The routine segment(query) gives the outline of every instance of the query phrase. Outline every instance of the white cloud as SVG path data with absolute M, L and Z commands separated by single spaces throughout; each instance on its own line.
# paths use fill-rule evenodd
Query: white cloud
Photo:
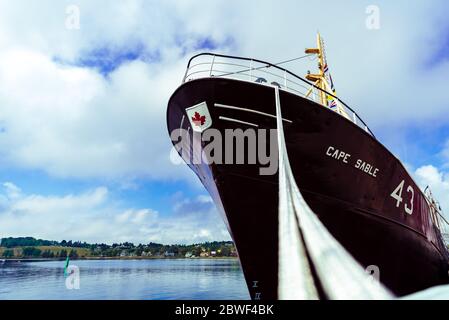
M 14 199 L 19 197 L 21 192 L 21 189 L 14 184 L 10 182 L 6 182 L 2 184 L 5 189 L 6 194 L 8 198 Z
M 443 94 L 449 70 L 448 58 L 434 64 L 435 54 L 443 48 L 441 41 L 448 25 L 444 17 L 446 10 L 435 10 L 446 5 L 440 0 L 420 2 L 410 6 L 404 1 L 392 2 L 380 1 L 381 27 L 379 31 L 370 31 L 365 27 L 366 5 L 356 1 L 344 4 L 286 1 L 280 5 L 274 1 L 247 1 L 243 2 L 221 1 L 166 1 L 162 2 L 137 0 L 122 2 L 98 1 L 75 1 L 81 12 L 81 30 L 72 31 L 65 28 L 66 6 L 73 2 L 33 1 L 1 2 L 0 8 L 0 102 L 2 109 L 0 124 L 6 131 L 0 135 L 0 150 L 4 156 L 1 161 L 6 165 L 43 170 L 58 177 L 105 177 L 115 179 L 139 176 L 159 179 L 164 178 L 193 177 L 186 168 L 172 166 L 168 159 L 169 140 L 166 133 L 165 114 L 167 100 L 181 79 L 187 59 L 181 54 L 185 48 L 193 48 L 197 39 L 211 38 L 220 45 L 217 50 L 275 61 L 301 55 L 305 46 L 314 46 L 314 35 L 318 28 L 325 37 L 330 62 L 337 88 L 342 97 L 356 107 L 371 125 L 388 122 L 392 125 L 406 121 L 426 121 L 447 117 L 448 102 Z M 87 53 L 99 48 L 111 48 L 119 52 L 134 45 L 143 45 L 146 53 L 158 50 L 161 60 L 150 64 L 136 61 L 124 65 L 105 79 L 92 69 L 63 66 L 54 61 L 55 56 L 67 61 L 75 61 Z M 287 65 L 302 75 L 311 66 L 300 63 Z M 324 11 L 333 13 L 327 19 L 317 19 Z M 221 45 L 231 38 L 233 46 Z
M 72 31 L 65 28 L 66 6 L 75 2 L 45 0 L 35 1 L 0 1 L 0 164 L 3 168 L 36 169 L 57 177 L 83 179 L 92 177 L 123 182 L 123 188 L 134 188 L 133 178 L 163 179 L 196 179 L 187 167 L 173 166 L 169 160 L 170 143 L 166 129 L 165 109 L 169 96 L 180 83 L 187 60 L 182 52 L 194 50 L 198 39 L 210 38 L 219 45 L 216 51 L 258 58 L 274 62 L 302 55 L 305 47 L 315 45 L 315 32 L 319 29 L 326 41 L 328 57 L 338 93 L 363 116 L 371 126 L 385 124 L 392 126 L 410 122 L 448 121 L 448 102 L 445 96 L 449 66 L 449 56 L 437 59 L 443 49 L 449 28 L 444 0 L 419 1 L 411 6 L 407 1 L 378 1 L 381 17 L 380 31 L 369 31 L 365 26 L 367 2 L 354 1 L 345 3 L 284 1 L 281 6 L 277 1 L 99 1 L 75 0 L 81 11 L 81 30 Z M 58 239 L 62 233 L 68 238 L 98 241 L 189 241 L 228 234 L 216 220 L 216 214 L 208 198 L 181 199 L 174 205 L 172 217 L 163 218 L 151 209 L 122 208 L 111 198 L 106 187 L 75 195 L 45 196 L 24 194 L 12 184 L 5 184 L 5 192 L 0 195 L 0 234 L 33 235 Z M 123 64 L 106 78 L 94 69 L 76 66 L 75 62 L 98 49 L 108 48 L 119 53 L 135 46 L 143 46 L 143 56 L 157 52 L 160 59 L 148 64 L 139 60 Z M 416 171 L 423 183 L 431 180 L 443 206 L 449 208 L 442 198 L 447 194 L 447 175 L 424 167 Z M 285 66 L 301 75 L 314 65 L 297 62 Z M 56 61 L 70 62 L 65 65 Z
M 220 239 L 229 240 L 229 234 L 210 200 L 205 206 L 204 196 L 192 199 L 179 198 L 175 201 L 180 201 L 183 205 L 174 204 L 173 212 L 162 216 L 155 210 L 148 208 L 139 209 L 133 208 L 126 208 L 110 195 L 107 188 L 100 187 L 77 194 L 70 194 L 59 196 L 45 196 L 34 194 L 25 194 L 16 186 L 10 182 L 2 184 L 4 188 L 0 195 L 0 237 L 15 236 L 32 236 L 39 238 L 54 240 L 79 240 L 91 242 L 123 242 L 127 241 L 138 243 L 158 242 L 167 244 L 180 243 L 193 243 Z
M 431 165 L 427 165 L 419 168 L 415 171 L 415 175 L 417 180 L 423 190 L 427 186 L 429 186 L 436 200 L 440 202 L 441 207 L 446 217 L 449 218 L 449 174 L 446 172 L 441 172 L 435 167 Z
M 60 177 L 105 177 L 110 178 L 144 176 L 157 179 L 183 177 L 188 175 L 186 168 L 172 165 L 169 159 L 170 142 L 166 131 L 165 110 L 167 97 L 178 82 L 178 74 L 182 73 L 182 69 L 177 65 L 169 66 L 164 72 L 142 62 L 136 61 L 123 66 L 107 80 L 89 69 L 63 66 L 57 64 L 44 55 L 27 50 L 10 50 L 0 53 L 0 101 L 2 108 L 0 119 L 4 131 L 0 136 L 0 148 L 5 155 L 2 160 L 4 165 L 15 165 L 23 168 L 42 169 L 52 175 Z
M 425 63 L 434 59 L 436 47 L 445 45 L 437 42 L 446 37 L 448 23 L 440 23 L 443 15 L 434 8 L 445 7 L 442 1 L 432 1 L 416 3 L 416 7 L 411 8 L 401 1 L 390 2 L 378 1 L 381 17 L 381 27 L 379 31 L 371 31 L 365 28 L 365 5 L 359 1 L 346 2 L 344 6 L 336 2 L 316 2 L 308 4 L 300 4 L 295 0 L 279 7 L 266 2 L 257 8 L 271 13 L 267 15 L 259 14 L 247 20 L 246 27 L 241 30 L 241 37 L 247 40 L 242 43 L 245 54 L 257 55 L 270 60 L 299 56 L 305 46 L 314 46 L 314 33 L 319 29 L 325 40 L 331 70 L 338 93 L 363 116 L 369 125 L 373 126 L 387 123 L 395 125 L 408 121 L 422 121 L 441 117 L 448 119 L 447 114 L 448 102 L 445 97 L 431 92 L 443 92 L 447 85 L 448 63 L 435 64 L 433 68 L 426 67 Z M 317 19 L 324 8 L 331 13 L 332 19 Z M 297 68 L 299 74 L 304 74 L 303 68 Z M 269 23 L 265 20 L 268 16 L 273 18 Z M 268 43 L 262 41 L 261 38 L 270 39 Z M 258 39 L 253 42 L 248 39 Z

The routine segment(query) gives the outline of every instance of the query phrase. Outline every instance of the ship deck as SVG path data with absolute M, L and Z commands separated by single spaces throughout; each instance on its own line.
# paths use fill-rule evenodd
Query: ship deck
M 201 53 L 194 56 L 189 60 L 185 74 L 183 78 L 182 83 L 202 78 L 224 78 L 256 83 L 263 85 L 271 86 L 275 85 L 281 89 L 310 100 L 319 103 L 319 96 L 322 91 L 327 95 L 336 99 L 341 105 L 345 109 L 345 113 L 349 115 L 349 120 L 367 132 L 375 138 L 374 134 L 362 118 L 346 103 L 339 97 L 329 92 L 318 87 L 312 83 L 290 71 L 275 64 L 257 59 L 211 53 Z

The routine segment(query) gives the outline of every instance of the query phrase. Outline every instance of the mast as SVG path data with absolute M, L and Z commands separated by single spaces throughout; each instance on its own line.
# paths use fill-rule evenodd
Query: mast
M 325 91 L 324 84 L 325 79 L 324 64 L 325 62 L 321 37 L 319 33 L 317 33 L 317 48 L 309 48 L 305 50 L 305 54 L 316 54 L 318 59 L 318 73 L 314 74 L 310 73 L 310 72 L 306 75 L 306 79 L 314 83 L 315 86 Z M 324 92 L 320 90 L 319 92 L 320 102 L 323 105 L 327 105 L 327 101 Z
M 319 102 L 324 106 L 329 107 L 329 101 L 331 101 L 331 107 L 335 107 L 337 109 L 335 111 L 349 119 L 350 119 L 344 108 L 342 106 L 338 99 L 326 94 L 325 91 L 329 92 L 336 96 L 335 90 L 329 81 L 332 83 L 328 70 L 327 62 L 325 52 L 324 43 L 319 33 L 317 33 L 317 48 L 307 48 L 305 51 L 306 54 L 313 54 L 317 55 L 318 61 L 318 73 L 311 74 L 310 70 L 306 76 L 306 79 L 312 82 L 315 86 L 322 90 L 318 90 L 319 96 Z M 312 93 L 313 89 L 312 87 L 307 93 L 306 96 L 307 97 Z

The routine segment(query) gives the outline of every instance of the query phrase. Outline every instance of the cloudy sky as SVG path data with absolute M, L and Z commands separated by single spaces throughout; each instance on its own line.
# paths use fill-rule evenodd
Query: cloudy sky
M 169 160 L 170 142 L 166 132 L 165 111 L 169 96 L 180 83 L 188 58 L 199 51 L 212 51 L 253 57 L 274 62 L 300 56 L 306 46 L 313 46 L 317 30 L 325 37 L 329 62 L 339 95 L 358 111 L 381 141 L 404 162 L 421 186 L 430 184 L 449 216 L 449 100 L 446 95 L 449 89 L 449 21 L 446 17 L 449 7 L 445 0 L 415 1 L 412 7 L 408 1 L 283 1 L 281 6 L 278 1 L 154 1 L 146 0 L 106 1 L 0 0 L 0 236 L 29 236 L 58 240 L 67 239 L 108 243 L 126 241 L 139 242 L 190 243 L 199 241 L 229 239 L 226 229 L 207 194 L 186 166 L 175 166 Z M 379 11 L 379 29 L 367 28 L 373 4 Z M 312 67 L 299 62 L 285 66 L 299 74 Z M 79 26 L 74 18 L 79 10 Z

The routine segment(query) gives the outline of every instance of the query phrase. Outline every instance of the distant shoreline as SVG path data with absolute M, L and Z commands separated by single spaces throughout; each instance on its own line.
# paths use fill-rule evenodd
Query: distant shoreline
M 181 257 L 166 257 L 162 256 L 142 257 L 138 256 L 134 257 L 97 257 L 87 257 L 69 258 L 73 261 L 88 260 L 123 260 L 217 260 L 221 259 L 232 260 L 236 260 L 239 258 L 233 256 L 229 257 L 225 256 L 207 257 L 195 257 L 191 258 Z M 67 258 L 0 258 L 0 263 L 3 262 L 40 262 L 61 261 L 65 261 Z
M 232 241 L 217 241 L 200 243 L 188 245 L 166 245 L 151 242 L 147 244 L 140 244 L 136 245 L 128 242 L 120 243 L 115 243 L 111 245 L 103 244 L 91 244 L 84 242 L 68 240 L 56 241 L 37 239 L 30 237 L 9 237 L 0 239 L 0 261 L 7 259 L 13 261 L 57 261 L 66 259 L 67 255 L 72 260 L 78 259 L 103 260 L 134 260 L 200 258 L 228 258 L 237 257 L 237 251 Z

